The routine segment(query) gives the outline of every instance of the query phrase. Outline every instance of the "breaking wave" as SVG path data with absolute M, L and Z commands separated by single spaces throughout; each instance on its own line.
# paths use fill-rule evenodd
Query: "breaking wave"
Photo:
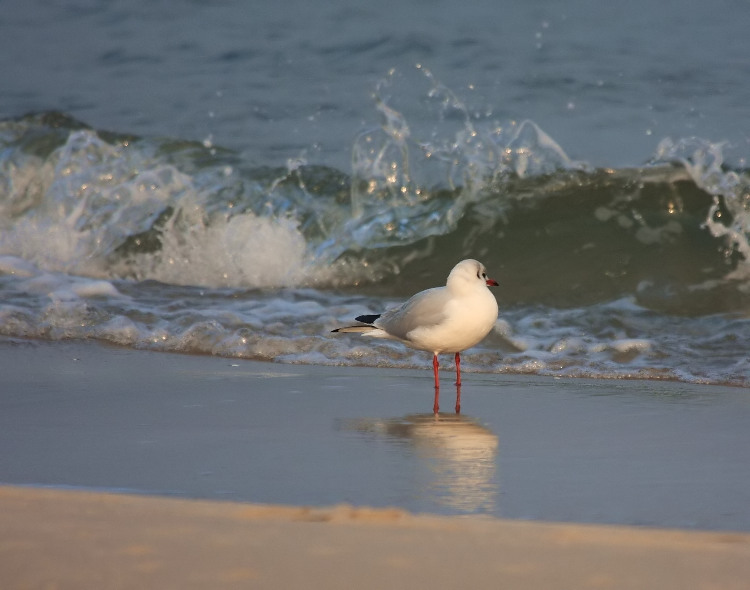
M 43 269 L 105 279 L 155 280 L 171 284 L 251 288 L 309 286 L 344 288 L 370 281 L 376 290 L 401 294 L 441 282 L 454 261 L 469 256 L 482 259 L 503 284 L 503 301 L 570 306 L 602 302 L 632 293 L 645 305 L 678 313 L 707 313 L 747 307 L 750 220 L 748 172 L 730 169 L 723 162 L 721 145 L 698 139 L 662 140 L 652 161 L 638 169 L 592 169 L 568 159 L 561 148 L 530 120 L 493 126 L 473 119 L 443 95 L 440 108 L 458 112 L 461 120 L 454 134 L 421 139 L 382 96 L 376 102 L 382 125 L 363 131 L 354 142 L 352 174 L 298 160 L 276 169 L 249 167 L 234 153 L 198 143 L 125 136 L 94 130 L 59 113 L 42 113 L 0 123 L 0 254 L 19 257 Z

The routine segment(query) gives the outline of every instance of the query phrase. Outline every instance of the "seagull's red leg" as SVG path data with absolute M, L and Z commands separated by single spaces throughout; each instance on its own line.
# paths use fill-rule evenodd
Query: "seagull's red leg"
M 456 399 L 455 410 L 456 414 L 460 414 L 461 400 L 461 386 L 457 384 L 456 389 Z
M 439 376 L 438 372 L 439 370 L 439 366 L 437 354 L 435 354 L 433 360 L 433 364 L 435 383 L 435 391 L 433 411 L 436 415 L 439 410 Z
M 456 385 L 459 386 L 463 383 L 461 382 L 460 361 L 460 353 L 456 351 L 455 355 L 456 375 L 457 373 Z

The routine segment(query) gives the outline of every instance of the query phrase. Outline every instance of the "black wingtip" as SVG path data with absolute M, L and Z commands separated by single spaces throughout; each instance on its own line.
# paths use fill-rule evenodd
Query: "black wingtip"
M 375 314 L 371 315 L 361 315 L 355 318 L 355 320 L 366 324 L 372 324 L 382 315 L 380 314 Z

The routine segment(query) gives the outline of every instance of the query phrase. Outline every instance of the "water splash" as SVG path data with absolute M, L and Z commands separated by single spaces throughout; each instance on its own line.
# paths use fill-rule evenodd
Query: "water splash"
M 362 131 L 355 140 L 352 152 L 352 219 L 346 228 L 355 238 L 351 247 L 381 247 L 407 243 L 432 235 L 442 235 L 454 230 L 469 206 L 484 198 L 489 189 L 495 190 L 508 179 L 526 178 L 566 170 L 585 170 L 586 164 L 572 161 L 552 138 L 530 120 L 502 122 L 492 119 L 488 113 L 474 113 L 427 69 L 419 65 L 416 69 L 428 86 L 403 107 L 413 113 L 424 107 L 430 115 L 412 125 L 407 120 L 407 115 L 390 102 L 403 102 L 411 86 L 394 70 L 377 84 L 373 97 L 381 124 Z
M 714 143 L 700 138 L 688 138 L 676 140 L 665 138 L 659 143 L 655 160 L 666 162 L 680 162 L 697 186 L 713 196 L 713 204 L 710 208 L 704 224 L 715 237 L 724 239 L 726 244 L 725 254 L 728 258 L 734 252 L 741 254 L 742 262 L 726 278 L 750 279 L 750 174 L 745 170 L 733 170 L 725 166 L 725 150 L 728 146 L 723 142 Z
M 156 142 L 127 140 L 111 143 L 91 129 L 72 130 L 62 144 L 43 158 L 34 154 L 22 160 L 17 152 L 1 163 L 0 173 L 8 192 L 0 210 L 3 228 L 0 240 L 1 254 L 18 256 L 46 270 L 105 278 L 128 277 L 140 280 L 153 279 L 178 284 L 205 284 L 217 286 L 273 286 L 297 284 L 305 274 L 306 243 L 292 214 L 279 213 L 261 218 L 249 207 L 235 209 L 235 202 L 243 202 L 243 196 L 257 187 L 235 180 L 232 167 L 215 165 L 188 175 L 161 153 L 167 146 Z M 179 160 L 194 151 L 194 145 L 180 151 Z

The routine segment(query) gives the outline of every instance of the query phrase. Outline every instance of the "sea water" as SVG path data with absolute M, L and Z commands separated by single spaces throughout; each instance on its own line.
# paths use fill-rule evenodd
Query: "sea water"
M 380 312 L 423 288 L 442 285 L 455 262 L 477 257 L 499 283 L 500 320 L 485 341 L 465 354 L 466 371 L 670 380 L 750 386 L 750 196 L 748 103 L 750 72 L 747 5 L 729 0 L 700 5 L 637 0 L 617 6 L 582 0 L 559 2 L 291 2 L 279 3 L 79 0 L 58 5 L 38 0 L 8 0 L 0 21 L 0 268 L 0 334 L 8 338 L 94 339 L 127 347 L 295 363 L 428 367 L 428 356 L 397 344 L 329 334 L 359 314 Z

